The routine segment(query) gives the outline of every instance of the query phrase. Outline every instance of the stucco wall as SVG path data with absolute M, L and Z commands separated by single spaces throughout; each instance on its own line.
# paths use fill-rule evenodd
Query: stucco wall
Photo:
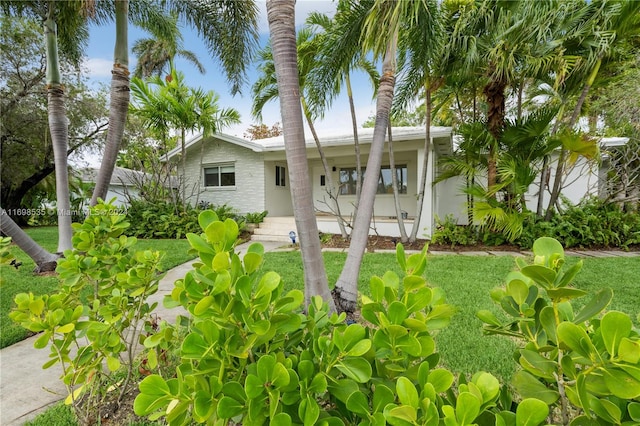
M 261 154 L 242 147 L 215 139 L 207 139 L 205 146 L 202 162 L 203 167 L 228 164 L 233 164 L 235 168 L 235 187 L 221 187 L 213 188 L 204 186 L 204 177 L 200 165 L 200 144 L 196 144 L 193 148 L 187 151 L 186 177 L 187 199 L 190 203 L 195 204 L 198 191 L 198 182 L 200 182 L 200 189 L 199 200 L 208 202 L 217 206 L 225 204 L 235 209 L 242 214 L 253 212 L 261 212 L 265 210 L 265 168 Z

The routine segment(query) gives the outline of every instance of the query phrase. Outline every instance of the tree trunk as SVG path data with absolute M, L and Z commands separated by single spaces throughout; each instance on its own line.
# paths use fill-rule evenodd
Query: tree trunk
M 382 72 L 377 98 L 375 127 L 365 174 L 360 201 L 355 219 L 346 261 L 339 278 L 333 291 L 338 310 L 350 313 L 355 312 L 357 305 L 357 284 L 362 261 L 368 241 L 368 237 L 377 189 L 387 126 L 389 125 L 389 115 L 393 99 L 395 80 L 395 69 L 396 35 L 388 45 L 383 61 Z
M 400 204 L 397 181 L 397 177 L 395 165 L 395 160 L 393 148 L 392 129 L 391 125 L 389 123 L 388 130 L 388 144 L 390 168 L 392 180 L 392 186 L 396 215 L 399 227 L 401 243 L 406 243 L 409 239 L 406 230 L 402 213 L 402 209 Z
M 351 82 L 348 72 L 345 76 L 345 81 L 349 103 L 352 122 L 354 141 L 354 149 L 356 160 L 356 197 L 354 207 L 354 216 L 357 215 L 357 211 L 361 193 L 361 188 L 362 184 L 361 179 L 362 172 L 360 147 L 358 133 L 358 128 Z
M 431 86 L 429 80 L 425 85 L 425 119 L 426 123 L 425 132 L 425 138 L 423 162 L 421 175 L 418 188 L 417 207 L 416 214 L 409 239 L 410 243 L 416 241 L 418 230 L 420 226 L 420 220 L 422 213 L 424 202 L 425 189 L 428 184 L 427 179 L 428 175 L 429 159 L 431 148 L 431 134 L 430 130 L 431 124 L 432 105 L 431 92 Z
M 306 119 L 315 142 L 322 163 L 326 178 L 326 183 L 325 187 L 332 204 L 333 213 L 335 216 L 338 223 L 342 238 L 344 239 L 348 238 L 348 233 L 347 233 L 337 197 L 338 197 L 338 191 L 333 182 L 332 171 L 329 165 L 325 154 L 309 112 L 304 97 L 300 95 L 303 113 Z
M 114 54 L 113 68 L 111 72 L 111 99 L 109 109 L 109 128 L 107 132 L 107 142 L 104 148 L 104 153 L 96 181 L 96 186 L 91 197 L 91 205 L 95 206 L 99 198 L 105 200 L 120 148 L 129 109 L 130 88 L 129 75 L 128 30 L 128 20 L 129 0 L 117 0 L 115 4 L 116 10 L 116 40 Z
M 492 193 L 492 189 L 497 183 L 497 167 L 498 147 L 495 145 L 499 144 L 504 126 L 505 112 L 505 91 L 506 85 L 503 81 L 497 80 L 491 80 L 485 87 L 484 92 L 487 102 L 487 108 L 488 130 L 495 141 L 489 145 L 488 162 L 487 185 L 488 190 Z M 495 198 L 495 193 L 491 196 Z
M 553 187 L 545 216 L 545 220 L 550 220 L 562 189 L 562 183 L 564 171 L 564 161 L 566 154 L 566 150 L 562 147 L 559 155 Z M 585 101 L 589 91 L 595 80 L 599 71 L 603 54 L 601 54 L 596 63 L 583 89 L 575 107 L 572 115 L 568 124 L 568 128 L 572 129 L 577 122 L 580 115 L 580 112 Z
M 319 239 L 311 188 L 306 151 L 297 64 L 297 51 L 295 29 L 295 0 L 268 0 L 266 4 L 269 27 L 280 102 L 286 155 L 289 172 L 290 187 L 296 225 L 298 231 L 304 270 L 305 292 L 305 303 L 309 304 L 313 296 L 320 295 L 329 306 L 331 311 L 335 311 L 335 306 L 330 292 Z
M 35 273 L 40 273 L 54 271 L 57 265 L 57 260 L 60 256 L 51 253 L 44 249 L 38 244 L 13 221 L 6 212 L 4 208 L 0 208 L 0 231 L 7 236 L 12 238 L 12 241 L 32 259 L 36 264 Z
M 53 7 L 51 3 L 49 17 L 44 23 L 44 28 L 46 40 L 47 62 L 48 117 L 54 155 L 56 182 L 56 202 L 58 221 L 58 252 L 63 252 L 72 248 L 72 230 L 71 226 L 72 216 L 70 202 L 67 155 L 68 139 L 68 123 L 64 102 L 64 90 L 62 85 L 59 67 L 57 43 L 57 31 L 56 24 L 53 18 Z

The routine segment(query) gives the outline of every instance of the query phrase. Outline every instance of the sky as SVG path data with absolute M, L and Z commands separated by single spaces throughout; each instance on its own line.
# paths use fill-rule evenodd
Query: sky
M 176 59 L 176 68 L 185 74 L 187 85 L 215 91 L 220 97 L 219 105 L 223 108 L 235 108 L 241 114 L 241 124 L 222 129 L 222 132 L 241 137 L 250 126 L 258 123 L 251 115 L 251 85 L 259 78 L 254 63 L 248 67 L 248 83 L 242 89 L 242 95 L 231 96 L 229 85 L 226 81 L 216 60 L 212 58 L 195 30 L 183 25 L 182 30 L 185 49 L 195 52 L 207 72 L 201 75 L 193 65 L 179 58 Z M 90 37 L 85 65 L 89 72 L 90 82 L 110 84 L 113 61 L 113 48 L 115 41 L 115 33 L 114 24 L 91 28 Z M 350 132 L 352 127 L 347 97 L 344 93 L 334 101 L 332 109 L 326 113 L 324 119 L 314 123 L 320 134 L 325 133 Z M 354 74 L 352 78 L 357 117 L 359 126 L 375 112 L 375 101 L 372 97 L 372 87 L 363 74 Z M 310 12 L 317 11 L 332 16 L 335 12 L 335 3 L 329 0 L 296 0 L 296 26 L 301 25 Z M 281 123 L 279 104 L 277 100 L 266 105 L 263 111 L 263 123 L 270 127 L 277 122 Z M 269 40 L 265 1 L 258 1 L 260 16 L 259 20 L 260 46 L 264 46 Z M 130 25 L 128 38 L 130 48 L 137 39 L 150 36 L 146 32 Z M 136 59 L 130 50 L 129 67 L 131 71 L 135 68 Z

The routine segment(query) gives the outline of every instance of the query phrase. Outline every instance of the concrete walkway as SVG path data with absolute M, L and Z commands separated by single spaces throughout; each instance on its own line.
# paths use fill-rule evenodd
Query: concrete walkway
M 9 347 L 0 350 L 0 425 L 5 426 L 21 425 L 57 402 L 66 397 L 66 391 L 60 380 L 60 366 L 56 365 L 49 369 L 42 371 L 42 365 L 48 361 L 49 349 L 35 350 L 33 345 L 36 335 Z M 158 291 L 150 300 L 159 302 L 155 312 L 161 319 L 173 322 L 180 311 L 179 309 L 166 309 L 162 304 L 162 299 L 171 292 L 175 281 L 187 274 L 194 260 L 169 270 L 160 282 Z M 602 251 L 579 251 L 569 250 L 565 253 L 570 256 L 593 257 L 611 257 L 615 256 L 626 257 L 640 257 L 640 252 Z M 491 256 L 529 256 L 531 252 L 506 252 L 502 251 L 454 252 L 439 251 L 429 253 L 436 255 Z M 289 244 L 280 242 L 261 242 L 266 251 L 285 251 L 293 249 Z M 244 243 L 236 248 L 242 258 L 250 243 Z M 338 249 L 334 251 L 346 251 L 346 249 Z M 376 252 L 386 252 L 380 249 Z

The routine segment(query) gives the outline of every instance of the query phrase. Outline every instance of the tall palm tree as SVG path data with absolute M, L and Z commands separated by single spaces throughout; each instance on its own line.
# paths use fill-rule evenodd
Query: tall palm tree
M 175 67 L 174 62 L 176 56 L 179 56 L 186 60 L 196 67 L 201 74 L 205 73 L 204 67 L 199 60 L 194 52 L 184 49 L 182 35 L 178 26 L 178 17 L 173 15 L 170 19 L 170 32 L 167 34 L 155 26 L 144 24 L 152 37 L 139 39 L 135 42 L 132 48 L 132 52 L 137 56 L 137 63 L 134 72 L 134 76 L 143 78 L 153 75 L 161 76 L 163 72 L 168 72 Z
M 307 162 L 302 111 L 300 99 L 299 74 L 297 64 L 297 51 L 295 29 L 295 0 L 268 0 L 266 4 L 276 78 L 277 77 L 287 161 L 296 225 L 298 230 L 304 268 L 305 294 L 305 303 L 310 304 L 312 295 L 320 295 L 332 310 L 336 309 L 330 292 L 320 244 Z
M 231 0 L 225 0 L 215 3 L 192 0 L 167 1 L 168 10 L 194 27 L 205 42 L 211 54 L 219 58 L 228 80 L 232 86 L 232 93 L 238 93 L 246 78 L 245 69 L 251 58 L 257 42 L 257 7 L 254 1 L 239 2 Z M 128 75 L 127 28 L 128 0 L 116 0 L 116 49 L 113 73 L 111 110 L 114 120 L 113 133 L 110 127 L 104 154 L 91 203 L 95 204 L 98 199 L 106 196 L 108 185 L 120 147 L 128 106 L 130 84 Z M 153 5 L 153 2 L 133 2 L 137 15 L 148 10 L 144 5 Z M 172 34 L 164 27 L 164 34 Z M 150 22 L 157 22 L 156 20 L 146 19 Z
M 355 202 L 354 206 L 356 211 L 360 197 L 362 169 L 357 119 L 351 81 L 351 73 L 357 70 L 363 71 L 371 81 L 373 90 L 372 95 L 375 96 L 378 81 L 380 76 L 374 64 L 361 52 L 355 52 L 348 62 L 341 64 L 336 64 L 324 58 L 333 54 L 337 48 L 335 44 L 336 37 L 332 28 L 337 24 L 334 20 L 323 14 L 317 12 L 313 12 L 307 17 L 306 24 L 312 28 L 316 28 L 322 31 L 318 36 L 321 45 L 316 62 L 308 77 L 310 94 L 309 98 L 315 100 L 311 106 L 316 113 L 321 115 L 332 103 L 335 98 L 341 91 L 344 85 L 349 104 L 354 142 L 354 148 L 356 160 L 356 175 Z M 333 77 L 333 84 L 328 86 L 331 82 Z
M 314 98 L 309 99 L 309 86 L 306 79 L 310 73 L 317 65 L 317 53 L 320 46 L 319 41 L 308 26 L 300 30 L 296 37 L 300 93 L 300 99 L 302 107 L 302 111 L 314 139 L 324 170 L 327 181 L 325 188 L 330 200 L 329 208 L 333 211 L 336 217 L 342 237 L 347 238 L 348 236 L 338 200 L 339 191 L 333 182 L 332 172 L 314 124 L 314 114 L 311 105 L 317 103 Z M 252 112 L 256 118 L 261 119 L 262 111 L 266 103 L 276 98 L 279 94 L 271 46 L 267 46 L 259 52 L 259 64 L 258 69 L 262 72 L 252 89 L 254 98 Z
M 43 23 L 45 39 L 47 62 L 46 73 L 49 126 L 54 155 L 56 182 L 56 205 L 58 213 L 58 253 L 72 248 L 71 240 L 72 234 L 71 223 L 72 215 L 70 203 L 67 155 L 68 147 L 68 127 L 64 101 L 64 86 L 62 82 L 58 53 L 59 45 L 75 65 L 79 63 L 83 44 L 86 40 L 87 34 L 87 17 L 92 11 L 81 1 L 58 2 L 50 1 L 42 1 L 20 2 L 9 1 L 1 3 L 3 12 L 10 15 L 21 16 L 39 20 Z M 17 236 L 11 235 L 16 243 L 24 239 Z

